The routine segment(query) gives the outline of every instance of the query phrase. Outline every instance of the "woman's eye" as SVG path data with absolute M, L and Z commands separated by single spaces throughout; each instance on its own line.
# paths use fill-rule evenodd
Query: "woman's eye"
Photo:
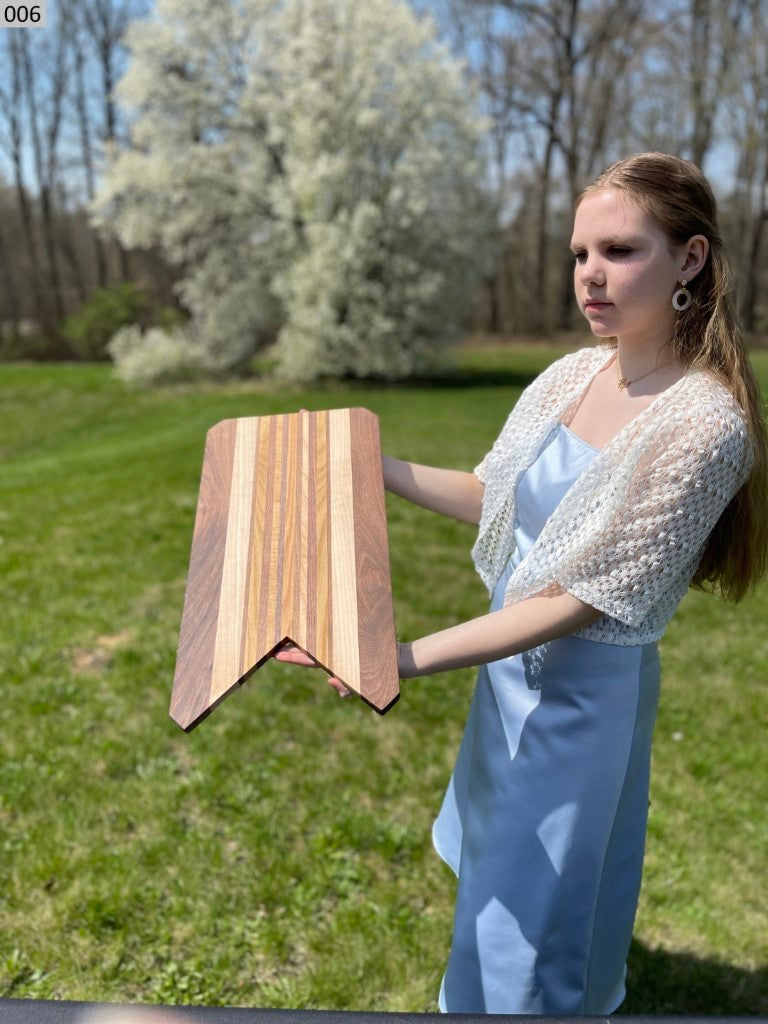
M 612 246 L 609 250 L 609 254 L 613 256 L 623 257 L 631 253 L 631 249 L 627 247 L 617 246 Z
M 582 251 L 576 251 L 573 255 L 577 263 L 583 263 L 586 259 L 586 252 Z

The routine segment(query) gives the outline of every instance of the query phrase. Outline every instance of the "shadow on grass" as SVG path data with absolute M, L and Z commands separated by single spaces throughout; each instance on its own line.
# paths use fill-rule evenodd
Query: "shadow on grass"
M 450 369 L 400 382 L 399 387 L 424 387 L 453 389 L 483 387 L 497 387 L 524 388 L 538 376 L 538 372 L 522 372 L 504 368 L 490 370 L 482 368 L 464 368 Z
M 532 382 L 538 375 L 540 371 L 524 372 L 504 368 L 498 369 L 470 368 L 463 367 L 436 370 L 431 373 L 402 379 L 388 380 L 373 378 L 361 380 L 346 377 L 342 383 L 347 386 L 352 384 L 361 390 L 399 389 L 408 390 L 437 389 L 455 390 L 485 387 L 504 387 L 522 389 Z
M 677 953 L 659 949 L 651 949 L 633 939 L 628 959 L 627 997 L 620 1009 L 620 1014 L 644 1014 L 768 1015 L 768 966 L 751 970 L 689 953 Z

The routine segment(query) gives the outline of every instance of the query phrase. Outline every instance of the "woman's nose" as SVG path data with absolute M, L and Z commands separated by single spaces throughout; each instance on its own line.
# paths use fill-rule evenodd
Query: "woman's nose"
M 594 284 L 601 286 L 605 283 L 605 275 L 603 266 L 599 256 L 588 256 L 582 263 L 577 265 L 577 271 L 580 282 L 584 285 Z

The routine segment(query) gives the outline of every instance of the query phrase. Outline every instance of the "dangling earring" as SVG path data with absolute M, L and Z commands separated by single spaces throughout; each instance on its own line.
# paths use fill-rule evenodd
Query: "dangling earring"
M 675 309 L 679 311 L 685 310 L 690 304 L 692 300 L 692 296 L 690 292 L 686 287 L 686 279 L 683 279 L 679 288 L 674 293 L 672 297 L 672 304 Z

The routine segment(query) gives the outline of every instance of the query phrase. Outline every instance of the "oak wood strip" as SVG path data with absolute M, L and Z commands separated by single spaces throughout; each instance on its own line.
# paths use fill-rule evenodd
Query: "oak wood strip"
M 276 587 L 280 579 L 282 542 L 280 534 L 281 524 L 281 501 L 283 490 L 283 416 L 273 416 L 270 423 L 270 441 L 271 447 L 269 465 L 269 503 L 267 511 L 268 525 L 263 545 L 263 560 L 261 576 L 261 584 L 263 591 L 263 611 L 260 617 L 259 630 L 259 650 L 268 653 L 277 642 L 275 638 L 279 596 Z
M 280 454 L 276 446 L 279 417 L 274 416 L 266 419 L 268 452 L 266 468 L 260 463 L 258 474 L 265 473 L 265 508 L 264 531 L 261 545 L 256 544 L 253 548 L 253 557 L 257 560 L 258 568 L 256 577 L 260 591 L 259 617 L 256 623 L 256 648 L 254 653 L 260 658 L 270 650 L 267 635 L 267 627 L 273 595 L 271 590 L 273 537 L 276 527 L 276 506 L 279 499 L 276 487 L 279 483 L 276 470 L 279 465 Z
M 251 511 L 255 468 L 254 451 L 256 447 L 257 425 L 253 417 L 237 420 L 237 425 L 228 514 L 227 535 L 221 581 L 219 612 L 209 699 L 213 703 L 229 691 L 235 683 L 239 682 L 245 671 L 242 664 L 243 630 L 243 609 L 246 603 L 246 583 L 251 545 Z
M 170 713 L 183 729 L 189 728 L 212 710 L 209 701 L 218 618 L 219 598 L 227 533 L 228 513 L 237 420 L 231 419 L 216 424 L 207 433 L 179 639 Z
M 351 444 L 349 410 L 337 410 L 331 419 L 329 463 L 330 473 L 329 518 L 330 522 L 332 590 L 331 628 L 333 639 L 333 670 L 346 685 L 359 693 L 359 662 L 357 604 L 355 597 L 356 576 L 354 535 L 355 523 L 349 483 L 351 475 Z
M 278 635 L 282 618 L 282 591 L 285 548 L 287 468 L 288 451 L 285 442 L 287 418 L 284 414 L 277 419 L 276 443 L 280 456 L 276 463 L 275 499 L 270 561 L 270 573 L 269 590 L 273 597 L 266 620 L 266 643 L 276 645 L 283 638 Z
M 328 412 L 322 412 L 317 415 L 316 450 L 315 466 L 316 474 L 316 515 L 315 519 L 316 599 L 314 607 L 315 631 L 315 656 L 323 665 L 328 666 L 333 663 L 333 638 L 331 628 L 332 581 L 331 574 L 331 541 L 329 525 L 329 435 L 330 429 Z
M 351 480 L 353 492 L 357 614 L 360 675 L 360 695 L 381 712 L 387 709 L 399 698 L 399 680 L 394 615 L 391 597 L 388 540 L 378 418 L 365 408 L 350 409 L 351 459 Z
M 251 518 L 253 537 L 249 561 L 248 588 L 248 598 L 246 610 L 245 639 L 243 650 L 243 662 L 245 666 L 255 665 L 265 656 L 264 639 L 260 635 L 260 627 L 266 600 L 270 599 L 262 575 L 262 565 L 264 561 L 264 546 L 271 534 L 272 500 L 271 493 L 270 458 L 274 456 L 269 418 L 261 416 L 258 420 L 258 435 Z
M 308 617 L 307 613 L 309 538 L 309 513 L 314 497 L 310 489 L 310 474 L 309 470 L 310 450 L 310 434 L 309 425 L 313 418 L 303 411 L 299 415 L 299 430 L 301 449 L 301 475 L 300 486 L 297 491 L 297 518 L 299 539 L 297 551 L 298 621 L 303 625 L 302 639 L 297 638 L 296 642 L 306 650 L 308 645 Z
M 297 635 L 292 638 L 303 647 L 306 643 L 304 626 L 298 616 L 299 604 L 299 575 L 300 537 L 301 523 L 296 513 L 300 514 L 301 457 L 302 451 L 300 443 L 298 416 L 286 416 L 284 449 L 285 457 L 283 478 L 284 484 L 281 506 L 282 520 L 283 556 L 281 577 L 277 588 L 280 601 L 278 620 L 284 626 L 289 623 Z

